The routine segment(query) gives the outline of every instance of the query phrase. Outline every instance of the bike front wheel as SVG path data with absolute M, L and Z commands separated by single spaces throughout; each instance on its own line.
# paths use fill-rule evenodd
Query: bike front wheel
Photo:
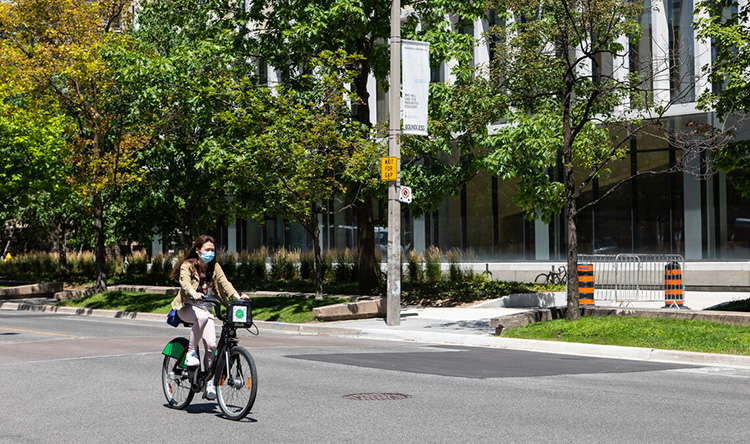
M 165 396 L 170 407 L 176 409 L 183 409 L 189 405 L 193 399 L 194 393 L 191 389 L 191 385 L 188 374 L 186 369 L 177 366 L 178 362 L 176 358 L 165 355 L 162 368 L 162 385 Z
M 220 377 L 216 385 L 217 399 L 222 412 L 230 419 L 235 420 L 241 419 L 247 415 L 254 404 L 257 392 L 257 372 L 253 358 L 248 351 L 240 347 L 233 347 L 229 354 L 229 365 L 224 364 Z M 229 371 L 227 375 L 227 366 Z

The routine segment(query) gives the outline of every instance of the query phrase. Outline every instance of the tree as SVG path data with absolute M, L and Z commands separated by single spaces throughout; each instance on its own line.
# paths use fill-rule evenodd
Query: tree
M 314 245 L 316 297 L 323 298 L 323 270 L 318 215 L 342 210 L 326 207 L 333 195 L 356 200 L 357 190 L 347 190 L 347 184 L 360 175 L 378 158 L 381 148 L 380 143 L 370 137 L 371 128 L 350 119 L 350 102 L 358 102 L 358 98 L 346 89 L 356 73 L 350 67 L 359 57 L 348 57 L 341 51 L 334 53 L 324 51 L 315 62 L 311 81 L 314 86 L 301 92 L 282 86 L 270 91 L 264 87 L 249 85 L 227 93 L 233 110 L 224 116 L 235 129 L 232 133 L 236 136 L 245 133 L 244 138 L 223 144 L 229 146 L 223 158 L 223 165 L 230 171 L 234 188 L 232 194 L 244 202 L 263 204 L 248 207 L 248 213 L 255 218 L 272 216 L 297 219 L 311 236 Z M 347 202 L 342 207 L 349 207 L 352 202 Z
M 368 79 L 372 73 L 381 85 L 387 85 L 391 2 L 387 0 L 345 1 L 318 0 L 308 1 L 263 0 L 251 3 L 249 17 L 253 25 L 247 32 L 257 44 L 259 57 L 277 72 L 281 82 L 299 90 L 304 84 L 311 60 L 324 50 L 335 51 L 340 49 L 349 54 L 362 56 L 355 65 L 356 75 L 351 88 L 361 102 L 355 107 L 353 119 L 362 124 L 372 126 L 370 119 L 370 96 L 368 90 Z M 451 59 L 459 52 L 466 50 L 467 36 L 455 32 L 450 17 L 460 17 L 460 21 L 470 21 L 484 14 L 484 2 L 464 1 L 404 1 L 401 6 L 409 13 L 402 34 L 405 39 L 430 41 L 433 45 L 431 50 L 433 63 Z M 378 286 L 378 265 L 375 260 L 374 215 L 373 209 L 376 199 L 385 194 L 386 186 L 378 181 L 376 175 L 378 168 L 376 163 L 370 167 L 371 176 L 359 178 L 350 188 L 361 191 L 355 208 L 358 228 L 358 262 L 360 291 L 370 291 Z M 443 139 L 443 151 L 449 146 L 449 140 Z M 422 146 L 434 148 L 436 144 Z
M 19 103 L 12 105 L 6 102 L 20 102 L 23 98 L 0 97 L 0 160 L 0 198 L 3 208 L 7 209 L 13 206 L 12 204 L 27 201 L 30 195 L 45 190 L 53 190 L 64 186 L 66 177 L 57 169 L 62 163 L 65 145 L 64 134 L 64 118 L 38 109 L 29 109 L 25 104 Z
M 233 1 L 166 1 L 144 2 L 138 12 L 138 26 L 128 30 L 134 44 L 122 49 L 122 59 L 116 68 L 123 80 L 139 89 L 138 108 L 148 116 L 154 130 L 148 146 L 139 153 L 140 162 L 148 167 L 147 180 L 124 191 L 119 213 L 122 224 L 129 236 L 149 242 L 155 229 L 165 242 L 174 242 L 188 249 L 195 235 L 216 229 L 218 219 L 229 223 L 234 218 L 236 202 L 229 192 L 228 174 L 221 162 L 226 144 L 233 144 L 231 130 L 220 116 L 231 110 L 222 98 L 225 93 L 254 75 L 255 67 L 250 61 L 248 42 L 237 29 L 243 29 L 241 4 Z
M 10 226 L 23 226 L 25 231 L 33 231 L 44 237 L 51 235 L 56 239 L 56 248 L 59 252 L 60 275 L 67 274 L 67 240 L 69 233 L 80 221 L 80 204 L 66 180 L 72 172 L 67 160 L 66 139 L 73 122 L 61 113 L 51 104 L 33 95 L 32 83 L 23 77 L 24 73 L 18 69 L 13 57 L 20 55 L 6 46 L 0 50 L 3 61 L 0 71 L 0 157 L 2 161 L 0 168 L 0 194 L 2 203 L 0 219 Z M 8 41 L 0 41 L 0 45 L 8 45 Z
M 708 75 L 708 80 L 721 87 L 707 91 L 699 99 L 700 106 L 706 110 L 714 109 L 722 125 L 720 132 L 730 138 L 738 124 L 729 124 L 729 119 L 737 119 L 739 113 L 747 113 L 750 109 L 750 80 L 745 73 L 750 65 L 750 37 L 748 25 L 750 18 L 750 8 L 747 4 L 732 0 L 700 1 L 696 7 L 695 25 L 697 37 L 703 41 L 710 41 L 715 52 L 715 61 L 709 66 L 703 67 Z M 715 164 L 726 173 L 734 171 L 740 173 L 733 177 L 733 182 L 745 198 L 750 196 L 750 142 L 745 140 L 729 143 L 717 153 Z
M 125 0 L 86 1 L 80 0 L 19 0 L 0 5 L 0 35 L 4 42 L 3 49 L 15 53 L 12 57 L 16 69 L 33 84 L 33 95 L 55 101 L 57 109 L 75 121 L 74 130 L 67 136 L 69 159 L 75 167 L 74 172 L 68 179 L 75 191 L 89 200 L 92 210 L 96 263 L 96 291 L 106 291 L 105 246 L 105 200 L 109 192 L 115 192 L 126 183 L 139 180 L 141 174 L 134 155 L 144 142 L 143 129 L 133 122 L 137 114 L 128 104 L 129 92 L 120 89 L 113 79 L 113 73 L 106 59 L 106 51 L 109 44 L 125 37 L 115 29 L 126 20 L 125 11 L 130 2 Z
M 507 26 L 493 31 L 494 56 L 487 74 L 478 76 L 476 81 L 486 89 L 507 122 L 495 135 L 488 136 L 480 143 L 491 152 L 487 158 L 487 169 L 505 179 L 518 179 L 514 201 L 530 215 L 548 222 L 554 214 L 563 212 L 567 226 L 567 264 L 569 272 L 566 316 L 570 321 L 579 319 L 578 281 L 576 272 L 578 261 L 578 236 L 576 221 L 581 212 L 615 191 L 622 181 L 588 204 L 579 204 L 582 193 L 596 177 L 607 177 L 609 165 L 626 155 L 629 142 L 633 136 L 650 128 L 667 132 L 660 119 L 671 104 L 683 100 L 685 92 L 660 90 L 655 79 L 669 78 L 668 64 L 636 64 L 638 54 L 629 54 L 629 43 L 636 45 L 642 34 L 638 19 L 643 9 L 643 3 L 614 0 L 569 0 L 558 2 L 501 0 L 493 2 L 498 17 Z M 636 68 L 629 73 L 624 60 L 632 60 Z M 563 174 L 556 178 L 550 173 L 559 167 Z M 636 175 L 672 171 L 668 170 L 639 172 Z

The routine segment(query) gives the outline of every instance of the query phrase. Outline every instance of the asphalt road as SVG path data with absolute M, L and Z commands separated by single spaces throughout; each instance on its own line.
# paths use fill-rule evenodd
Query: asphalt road
M 224 419 L 216 403 L 196 398 L 184 412 L 167 408 L 160 384 L 161 349 L 168 340 L 189 330 L 170 327 L 157 322 L 0 311 L 0 443 L 170 443 L 174 442 L 341 443 L 746 443 L 750 434 L 750 370 L 690 366 L 506 350 L 292 335 L 262 331 L 258 338 L 243 334 L 241 344 L 252 352 L 259 370 L 258 399 L 248 418 L 238 423 Z M 403 394 L 404 400 L 349 400 L 345 395 L 360 394 Z

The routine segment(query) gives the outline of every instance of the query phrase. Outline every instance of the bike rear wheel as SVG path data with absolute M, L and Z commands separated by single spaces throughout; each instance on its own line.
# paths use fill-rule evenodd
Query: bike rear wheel
M 544 273 L 537 275 L 535 279 L 535 284 L 549 284 L 549 275 Z
M 221 375 L 216 385 L 217 400 L 222 411 L 229 419 L 238 420 L 246 416 L 254 404 L 257 392 L 257 372 L 254 361 L 249 352 L 242 347 L 233 347 L 229 355 L 229 374 L 227 374 L 227 365 L 221 371 Z
M 191 384 L 187 372 L 184 368 L 177 367 L 178 359 L 165 355 L 162 368 L 162 384 L 165 396 L 170 407 L 176 409 L 183 409 L 189 405 L 193 399 L 194 393 L 191 389 Z

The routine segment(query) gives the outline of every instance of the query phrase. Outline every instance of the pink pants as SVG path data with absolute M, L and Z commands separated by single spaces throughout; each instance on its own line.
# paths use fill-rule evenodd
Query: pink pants
M 189 343 L 188 350 L 191 351 L 195 350 L 197 341 L 202 338 L 204 342 L 205 348 L 203 355 L 204 369 L 207 369 L 212 363 L 216 346 L 216 338 L 215 325 L 211 314 L 206 310 L 190 305 L 186 305 L 178 311 L 178 315 L 183 321 L 193 324 L 189 338 Z

